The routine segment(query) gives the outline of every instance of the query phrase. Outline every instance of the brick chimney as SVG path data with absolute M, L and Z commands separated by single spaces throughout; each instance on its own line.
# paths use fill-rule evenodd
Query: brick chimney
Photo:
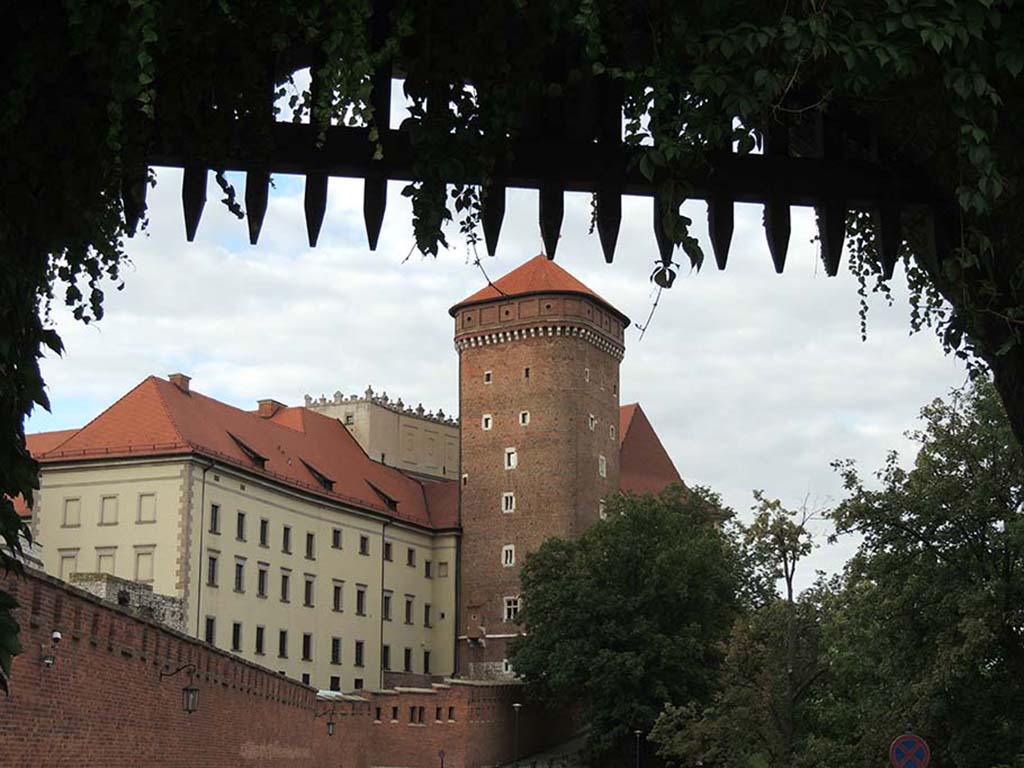
M 267 419 L 271 418 L 280 410 L 287 407 L 286 405 L 273 399 L 264 399 L 258 401 L 258 415 L 262 418 Z
M 169 381 L 185 393 L 190 393 L 190 377 L 181 373 L 173 373 L 168 375 Z

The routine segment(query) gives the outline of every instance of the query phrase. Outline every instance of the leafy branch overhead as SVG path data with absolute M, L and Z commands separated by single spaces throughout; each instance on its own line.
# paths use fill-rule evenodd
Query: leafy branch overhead
M 66 302 L 83 323 L 102 317 L 105 288 L 119 285 L 127 258 L 124 241 L 144 226 L 148 169 L 178 147 L 199 209 L 205 199 L 205 170 L 223 170 L 225 158 L 242 154 L 251 168 L 270 167 L 276 101 L 289 99 L 295 119 L 317 127 L 300 171 L 318 174 L 317 152 L 330 147 L 331 125 L 363 126 L 368 158 L 387 166 L 391 102 L 376 84 L 401 77 L 412 108 L 401 130 L 412 152 L 412 178 L 402 192 L 412 199 L 414 241 L 423 253 L 437 254 L 453 221 L 474 244 L 478 227 L 493 232 L 502 169 L 515 162 L 512 147 L 590 131 L 582 105 L 595 89 L 622 104 L 601 130 L 633 154 L 634 172 L 656 188 L 656 231 L 663 262 L 653 275 L 660 285 L 672 284 L 675 245 L 699 268 L 705 256 L 679 204 L 694 195 L 694 174 L 719 182 L 713 171 L 723 151 L 776 153 L 782 126 L 799 156 L 820 145 L 819 126 L 840 125 L 839 153 L 885 167 L 887 188 L 908 182 L 935 191 L 931 213 L 908 209 L 895 229 L 851 204 L 847 222 L 834 221 L 834 207 L 819 211 L 827 232 L 848 231 L 852 267 L 863 283 L 885 287 L 895 242 L 908 272 L 915 303 L 912 327 L 934 324 L 945 346 L 992 373 L 1018 439 L 1024 443 L 1024 232 L 1017 116 L 1024 111 L 1024 11 L 1011 0 L 805 0 L 798 2 L 647 3 L 640 0 L 552 0 L 546 3 L 284 0 L 180 5 L 151 0 L 43 0 L 8 14 L 0 136 L 0 261 L 0 531 L 12 553 L 25 533 L 10 500 L 20 495 L 31 502 L 38 475 L 24 444 L 23 420 L 35 405 L 47 406 L 37 358 L 62 348 L 47 315 L 52 300 Z M 572 182 L 543 167 L 542 220 L 560 222 L 560 185 Z M 779 178 L 779 201 L 765 213 L 770 231 L 787 236 L 786 177 Z M 266 185 L 246 189 L 246 213 L 265 207 Z M 294 73 L 310 68 L 311 88 L 296 89 Z M 597 219 L 601 241 L 614 240 L 618 229 Z M 238 215 L 242 205 L 227 185 L 224 202 Z M 542 226 L 552 254 L 558 227 Z M 619 199 L 598 190 L 598 209 Z M 380 176 L 367 179 L 367 190 L 380 190 Z

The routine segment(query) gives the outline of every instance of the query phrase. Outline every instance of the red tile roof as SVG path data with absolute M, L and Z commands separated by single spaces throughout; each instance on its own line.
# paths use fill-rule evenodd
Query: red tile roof
M 76 429 L 72 429 L 30 434 L 26 436 L 26 445 L 30 454 L 34 457 L 55 447 L 75 433 Z M 20 517 L 27 518 L 31 516 L 31 510 L 23 496 L 19 495 L 12 500 L 16 512 Z
M 490 301 L 504 297 L 548 293 L 580 295 L 592 299 L 616 315 L 628 326 L 630 320 L 611 304 L 553 261 L 542 255 L 538 255 L 455 305 L 448 312 L 454 317 L 458 310 L 469 305 Z
M 197 454 L 229 464 L 304 491 L 426 527 L 449 527 L 458 524 L 447 507 L 437 513 L 438 523 L 433 521 L 423 484 L 396 469 L 372 462 L 341 422 L 301 407 L 283 407 L 267 419 L 190 390 L 186 391 L 161 378 L 150 376 L 84 427 L 35 457 L 43 463 L 122 457 Z M 442 493 L 433 491 L 439 500 L 445 500 Z M 320 481 L 333 483 L 329 489 Z M 391 510 L 388 499 L 396 502 Z
M 672 461 L 638 402 L 620 407 L 620 468 L 619 483 L 621 491 L 640 494 L 658 493 L 667 486 L 682 480 Z

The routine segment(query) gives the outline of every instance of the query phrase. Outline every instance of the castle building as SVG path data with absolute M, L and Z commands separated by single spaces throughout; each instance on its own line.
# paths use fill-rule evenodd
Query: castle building
M 602 517 L 602 499 L 617 491 L 656 492 L 681 478 L 639 405 L 620 406 L 619 375 L 627 317 L 546 257 L 537 257 L 452 307 L 459 364 L 459 420 L 376 395 L 307 399 L 304 406 L 289 407 L 269 398 L 246 411 L 196 392 L 187 376 L 149 377 L 80 429 L 29 435 L 29 449 L 41 465 L 41 485 L 30 516 L 44 571 L 65 580 L 95 573 L 148 585 L 154 594 L 179 600 L 186 632 L 278 672 L 325 689 L 343 690 L 418 685 L 449 676 L 489 679 L 511 677 L 507 643 L 520 632 L 519 570 L 525 558 L 551 536 L 576 537 Z

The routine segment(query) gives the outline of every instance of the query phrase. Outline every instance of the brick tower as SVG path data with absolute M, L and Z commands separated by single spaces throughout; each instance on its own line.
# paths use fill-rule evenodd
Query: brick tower
M 524 557 L 551 536 L 576 537 L 599 518 L 601 498 L 619 488 L 619 370 L 628 318 L 552 261 L 539 255 L 451 308 L 460 363 L 461 460 L 461 513 L 462 529 L 458 636 L 459 673 L 472 679 L 509 676 L 507 644 L 521 629 L 510 619 L 518 609 L 519 573 Z

